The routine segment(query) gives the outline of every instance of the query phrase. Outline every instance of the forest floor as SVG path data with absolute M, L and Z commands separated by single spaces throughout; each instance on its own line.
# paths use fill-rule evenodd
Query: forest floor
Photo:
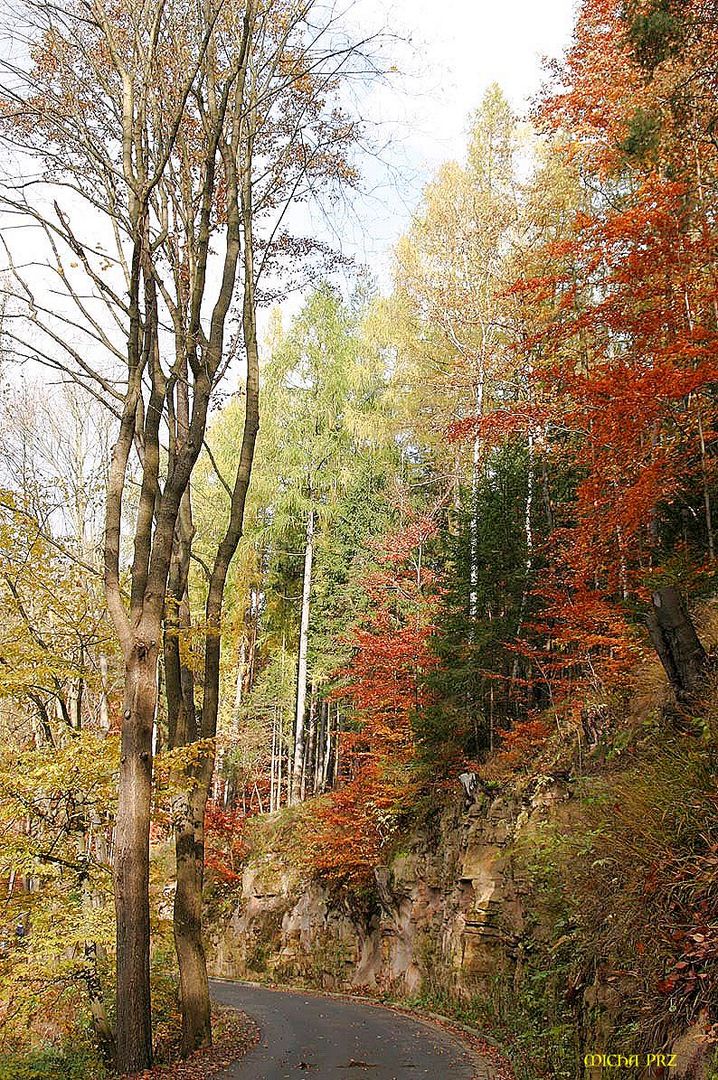
M 213 1010 L 213 1021 L 214 1043 L 210 1048 L 198 1051 L 185 1061 L 157 1065 L 150 1070 L 124 1077 L 119 1080 L 186 1080 L 204 1080 L 226 1074 L 223 1070 L 243 1059 L 260 1041 L 260 1031 L 255 1021 L 245 1013 L 233 1007 L 220 1007 Z

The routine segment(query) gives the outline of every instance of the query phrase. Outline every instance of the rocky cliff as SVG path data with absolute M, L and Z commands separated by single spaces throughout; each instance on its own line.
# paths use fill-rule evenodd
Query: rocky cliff
M 416 993 L 424 982 L 440 973 L 454 988 L 474 987 L 517 964 L 523 927 L 522 886 L 513 855 L 516 836 L 557 802 L 569 797 L 565 788 L 549 779 L 523 799 L 482 795 L 466 806 L 457 800 L 435 812 L 396 849 L 387 865 L 376 869 L 376 886 L 368 897 L 348 897 L 330 893 L 317 882 L 307 882 L 275 852 L 249 861 L 243 873 L 241 896 L 227 923 L 213 939 L 213 968 L 216 975 L 228 977 L 264 976 L 307 979 L 327 989 L 388 989 L 408 995 Z
M 363 991 L 405 1000 L 419 998 L 435 1007 L 456 1010 L 456 1002 L 475 1003 L 456 1013 L 493 1030 L 495 1034 L 511 1033 L 518 1077 L 583 1075 L 583 1053 L 613 1051 L 622 1020 L 623 987 L 609 966 L 595 966 L 579 980 L 565 957 L 573 958 L 574 944 L 561 919 L 535 904 L 535 884 L 526 856 L 549 830 L 568 834 L 581 810 L 571 782 L 562 774 L 535 777 L 521 789 L 509 786 L 463 798 L 458 793 L 418 821 L 403 837 L 384 866 L 376 868 L 374 886 L 362 893 L 333 892 L 305 876 L 281 844 L 249 858 L 238 890 L 211 932 L 211 965 L 214 976 L 305 983 L 328 990 Z M 686 1028 L 672 1044 L 677 1052 L 675 1076 L 708 1077 L 701 1026 Z

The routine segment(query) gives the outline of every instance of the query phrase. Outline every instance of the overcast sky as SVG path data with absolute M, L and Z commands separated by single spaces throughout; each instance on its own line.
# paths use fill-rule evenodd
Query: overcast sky
M 395 33 L 411 39 L 411 48 L 400 55 L 401 72 L 390 89 L 378 89 L 364 106 L 369 118 L 392 132 L 394 142 L 386 154 L 389 171 L 368 164 L 370 196 L 355 218 L 338 216 L 335 223 L 346 249 L 370 265 L 375 274 L 385 283 L 393 244 L 405 228 L 421 197 L 422 189 L 442 161 L 463 156 L 469 118 L 490 83 L 499 82 L 518 114 L 524 114 L 543 82 L 542 58 L 560 56 L 570 40 L 577 0 L 356 0 L 354 11 L 360 13 L 362 29 L 382 20 Z

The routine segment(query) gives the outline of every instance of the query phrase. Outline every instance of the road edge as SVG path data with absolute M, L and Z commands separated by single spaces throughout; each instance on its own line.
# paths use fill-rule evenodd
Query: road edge
M 438 1027 L 453 1035 L 464 1047 L 471 1057 L 474 1068 L 476 1080 L 515 1080 L 515 1070 L 509 1053 L 497 1040 L 458 1020 L 432 1011 L 414 1009 L 397 1002 L 390 1002 L 361 993 L 327 991 L 296 983 L 281 984 L 245 979 L 233 979 L 225 977 L 210 977 L 210 983 L 238 984 L 279 993 L 284 992 L 305 994 L 309 996 L 362 1004 L 407 1016 L 431 1028 Z M 487 1048 L 494 1062 L 487 1060 Z

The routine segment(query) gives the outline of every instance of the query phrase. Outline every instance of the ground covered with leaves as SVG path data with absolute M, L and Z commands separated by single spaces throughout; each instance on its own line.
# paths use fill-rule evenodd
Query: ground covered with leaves
M 256 1023 L 246 1014 L 227 1008 L 216 1008 L 213 1017 L 214 1043 L 211 1047 L 197 1052 L 185 1061 L 177 1061 L 156 1065 L 153 1069 L 124 1078 L 124 1080 L 157 1080 L 170 1077 L 174 1080 L 204 1080 L 217 1074 L 245 1056 L 258 1042 L 260 1034 Z

